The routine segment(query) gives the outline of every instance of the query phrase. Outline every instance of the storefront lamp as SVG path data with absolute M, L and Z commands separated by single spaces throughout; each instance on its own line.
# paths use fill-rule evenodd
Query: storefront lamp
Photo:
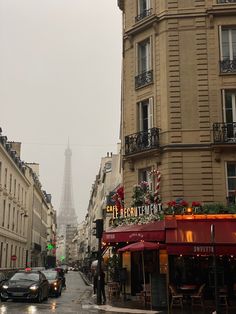
M 186 210 L 187 215 L 188 214 L 192 214 L 192 208 L 190 207 L 189 206 Z

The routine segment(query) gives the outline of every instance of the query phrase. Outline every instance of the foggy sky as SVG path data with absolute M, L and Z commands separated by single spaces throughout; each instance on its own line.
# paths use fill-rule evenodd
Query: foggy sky
M 69 139 L 72 151 L 73 191 L 75 208 L 81 221 L 85 216 L 92 184 L 99 169 L 100 160 L 108 151 L 116 153 L 116 145 L 119 140 L 121 67 L 121 13 L 115 0 L 0 0 L 0 126 L 10 141 L 22 141 L 22 148 L 21 159 L 27 162 L 38 162 L 40 166 L 40 180 L 45 190 L 52 195 L 52 199 L 55 209 L 59 208 L 61 197 L 64 166 L 64 153 Z

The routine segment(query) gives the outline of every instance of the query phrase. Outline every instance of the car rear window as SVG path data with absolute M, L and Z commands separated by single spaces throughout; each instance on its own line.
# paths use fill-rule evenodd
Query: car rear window
M 48 280 L 51 280 L 56 279 L 57 275 L 57 272 L 55 271 L 51 272 L 43 272 L 43 273 Z

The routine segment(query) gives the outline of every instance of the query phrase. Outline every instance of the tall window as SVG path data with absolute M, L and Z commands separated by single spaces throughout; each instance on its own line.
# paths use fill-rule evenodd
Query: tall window
M 153 189 L 153 181 L 151 175 L 150 177 L 150 173 L 151 169 L 149 168 L 145 168 L 147 169 L 140 169 L 138 174 L 139 176 L 139 182 L 140 182 L 144 181 L 148 183 L 149 187 L 149 190 L 152 191 Z
M 221 46 L 221 72 L 236 72 L 236 27 L 229 28 L 223 27 L 220 28 Z
M 140 42 L 138 45 L 138 74 L 141 74 L 150 70 L 151 68 L 151 59 L 150 52 L 151 54 L 150 45 L 150 38 L 149 38 L 144 41 Z
M 137 3 L 137 8 L 138 14 L 135 18 L 136 23 L 137 22 L 150 15 L 151 13 L 151 7 L 150 0 L 138 0 Z
M 10 174 L 10 178 L 9 189 L 10 194 L 12 191 L 12 174 Z
M 2 173 L 2 162 L 0 162 L 0 186 L 2 181 L 2 179 L 1 181 Z
M 236 140 L 236 91 L 225 91 L 224 89 L 223 93 L 223 97 L 224 117 L 224 122 L 226 122 L 227 139 L 229 140 L 230 139 Z
M 231 162 L 227 163 L 227 180 L 228 198 L 230 203 L 236 203 L 236 192 L 235 194 L 236 188 L 236 163 L 229 163 Z
M 153 72 L 152 68 L 151 47 L 151 39 L 150 37 L 145 40 L 137 44 L 137 74 L 135 78 L 135 87 L 136 89 L 142 87 L 151 83 L 153 83 Z
M 139 126 L 139 131 L 146 131 L 151 128 L 153 127 L 153 98 L 149 98 L 138 103 L 138 108 Z
M 5 168 L 4 179 L 4 188 L 8 187 L 7 186 L 7 168 Z
M 5 218 L 6 204 L 6 200 L 3 200 L 3 208 L 2 221 L 2 225 L 4 228 Z

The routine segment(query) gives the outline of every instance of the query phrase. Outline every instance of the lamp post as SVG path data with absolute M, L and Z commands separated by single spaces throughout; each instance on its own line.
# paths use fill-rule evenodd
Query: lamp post
M 97 219 L 96 222 L 96 238 L 98 238 L 98 248 L 97 261 L 98 259 L 97 268 L 97 304 L 100 305 L 101 305 L 102 302 L 101 297 L 101 265 L 102 261 L 101 246 L 101 242 L 103 230 L 103 219 Z
M 218 288 L 217 271 L 217 263 L 216 259 L 215 244 L 215 225 L 213 224 L 211 224 L 211 238 L 213 249 L 213 265 L 214 279 L 214 283 L 215 301 L 215 309 L 217 314 L 221 314 L 220 313 L 218 298 Z

